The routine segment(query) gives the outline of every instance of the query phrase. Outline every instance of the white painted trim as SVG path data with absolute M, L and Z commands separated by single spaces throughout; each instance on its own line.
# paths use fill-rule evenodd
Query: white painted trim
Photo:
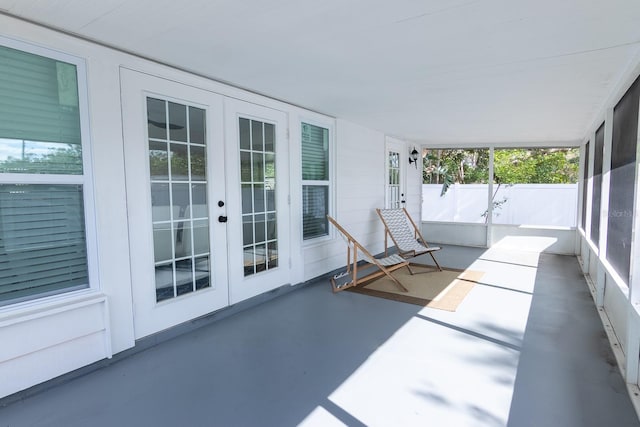
M 591 232 L 592 208 L 593 198 L 593 180 L 594 164 L 595 142 L 595 129 L 589 139 L 589 163 L 587 166 L 587 203 L 585 213 L 586 215 L 585 228 L 584 232 L 587 243 L 590 244 L 591 242 L 590 236 Z M 597 253 L 597 248 L 595 250 Z
M 0 310 L 0 328 L 6 327 L 20 323 L 45 317 L 50 315 L 72 310 L 82 307 L 99 303 L 106 301 L 106 295 L 87 288 L 82 290 L 64 294 L 60 294 L 45 298 L 35 300 L 31 300 L 9 306 L 2 307 Z
M 486 224 L 487 228 L 486 245 L 487 247 L 491 247 L 493 243 L 493 210 L 494 176 L 494 154 L 495 150 L 492 145 L 489 149 L 489 163 L 488 167 L 489 169 L 487 201 L 487 218 Z

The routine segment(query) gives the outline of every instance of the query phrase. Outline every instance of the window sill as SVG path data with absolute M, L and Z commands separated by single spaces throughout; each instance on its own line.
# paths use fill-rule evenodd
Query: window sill
M 332 242 L 335 238 L 335 236 L 331 234 L 325 236 L 319 237 L 313 239 L 303 240 L 303 249 L 311 249 L 316 247 L 325 245 Z
M 106 295 L 93 289 L 85 289 L 40 299 L 27 301 L 6 306 L 0 308 L 0 327 L 3 327 L 22 322 L 39 318 L 53 314 L 90 305 L 106 302 Z

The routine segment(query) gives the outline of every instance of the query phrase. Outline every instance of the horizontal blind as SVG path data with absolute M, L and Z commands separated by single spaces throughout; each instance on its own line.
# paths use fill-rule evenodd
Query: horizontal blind
M 329 175 L 328 151 L 329 133 L 328 129 L 306 123 L 302 123 L 302 176 L 303 180 L 329 180 Z
M 0 118 L 0 138 L 23 139 L 70 144 L 81 144 L 76 68 L 74 65 L 5 47 L 0 46 Z
M 0 148 L 0 172 L 18 173 L 82 174 L 82 157 L 77 72 L 75 65 L 5 47 L 0 46 L 0 137 L 2 141 Z
M 326 216 L 328 213 L 328 186 L 324 185 L 303 185 L 303 239 L 309 239 L 324 236 L 328 234 L 328 221 Z
M 64 289 L 68 290 L 88 286 L 88 277 L 82 185 L 51 185 L 41 184 L 19 185 L 9 184 L 0 186 L 0 306 L 4 301 L 24 299 L 34 295 L 43 295 Z

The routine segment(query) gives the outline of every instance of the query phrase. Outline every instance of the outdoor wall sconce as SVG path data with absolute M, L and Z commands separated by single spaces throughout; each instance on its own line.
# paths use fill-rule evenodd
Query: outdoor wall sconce
M 411 152 L 409 158 L 409 164 L 415 163 L 415 167 L 417 170 L 417 163 L 419 155 L 419 154 L 415 147 L 414 148 Z

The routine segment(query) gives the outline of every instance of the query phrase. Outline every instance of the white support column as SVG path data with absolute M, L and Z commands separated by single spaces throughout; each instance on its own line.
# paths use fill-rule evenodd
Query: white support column
M 577 210 L 577 222 L 578 226 L 576 231 L 575 252 L 580 256 L 582 271 L 587 273 L 590 258 L 589 253 L 584 251 L 583 237 L 579 230 L 583 220 L 583 216 L 586 217 L 587 213 L 586 208 L 583 213 L 582 207 L 586 200 L 588 187 L 588 170 L 589 164 L 585 162 L 587 153 L 586 150 L 586 144 L 589 140 L 580 146 L 580 158 L 581 160 L 579 174 L 579 194 Z M 584 230 L 586 239 L 586 221 L 584 221 L 585 225 Z M 585 179 L 585 169 L 587 171 L 587 175 Z
M 493 198 L 494 166 L 494 148 L 492 145 L 489 149 L 489 174 L 488 183 L 487 206 L 487 222 L 486 235 L 487 247 L 491 247 L 493 244 L 492 226 L 493 224 Z
M 590 136 L 589 151 L 589 165 L 587 165 L 588 170 L 587 185 L 587 200 L 586 213 L 585 234 L 585 238 L 587 242 L 590 240 L 591 228 L 590 226 L 592 218 L 593 189 L 593 176 L 594 168 L 595 146 L 595 131 L 593 131 Z

